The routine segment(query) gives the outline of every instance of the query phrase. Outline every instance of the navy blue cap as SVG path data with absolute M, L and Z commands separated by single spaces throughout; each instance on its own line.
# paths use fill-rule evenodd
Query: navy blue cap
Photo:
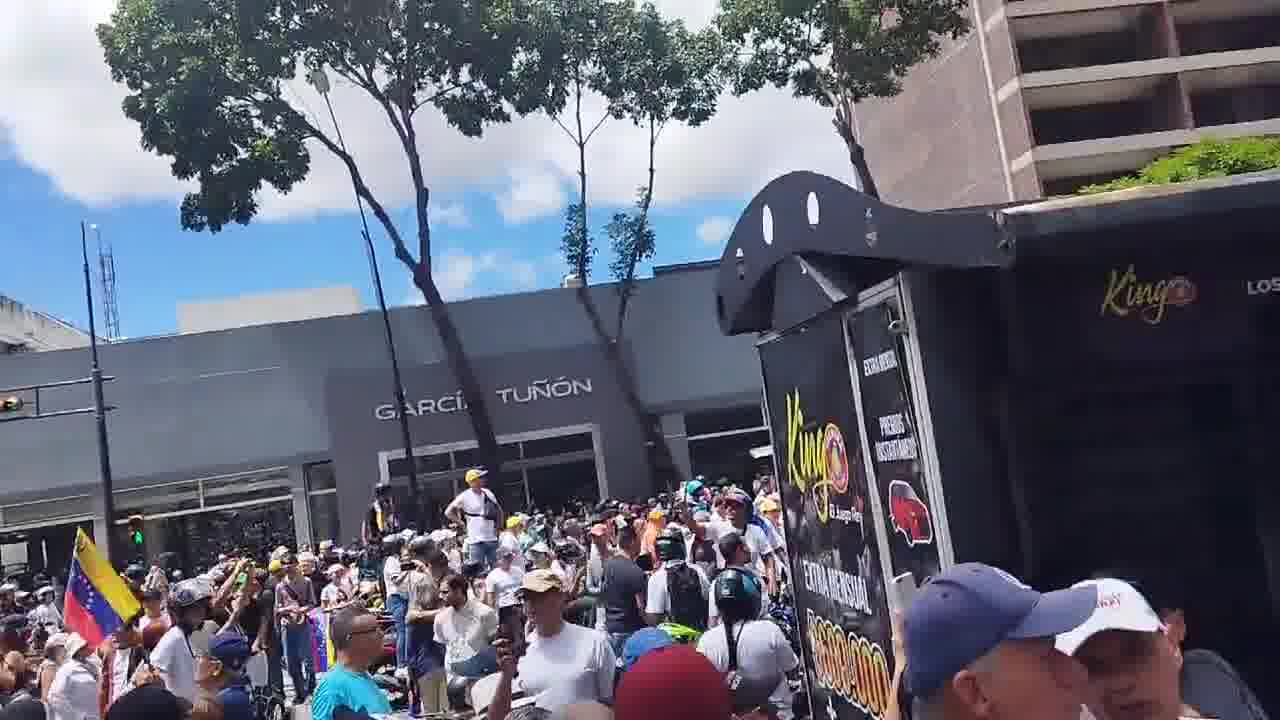
M 214 635 L 209 641 L 209 655 L 218 660 L 225 666 L 235 669 L 241 668 L 251 655 L 251 647 L 248 641 L 244 636 L 234 632 L 225 632 Z
M 1090 617 L 1096 608 L 1097 592 L 1095 587 L 1083 587 L 1040 594 L 1005 571 L 979 563 L 965 563 L 950 568 L 933 578 L 922 587 L 907 610 L 904 617 L 908 689 L 917 697 L 927 698 L 943 687 L 952 676 L 1006 640 L 1050 638 L 1078 627 Z

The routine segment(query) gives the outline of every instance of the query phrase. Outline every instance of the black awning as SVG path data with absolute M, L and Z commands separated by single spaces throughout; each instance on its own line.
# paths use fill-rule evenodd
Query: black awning
M 1011 260 L 995 211 L 920 212 L 884 204 L 835 179 L 809 172 L 793 172 L 775 179 L 756 195 L 738 220 L 721 259 L 717 284 L 717 315 L 723 332 L 730 335 L 779 329 L 774 323 L 776 295 L 786 283 L 776 282 L 779 268 L 795 266 L 784 262 L 792 258 L 807 259 L 809 263 L 838 264 L 851 283 L 850 294 L 887 279 L 906 266 L 958 268 L 1005 267 Z

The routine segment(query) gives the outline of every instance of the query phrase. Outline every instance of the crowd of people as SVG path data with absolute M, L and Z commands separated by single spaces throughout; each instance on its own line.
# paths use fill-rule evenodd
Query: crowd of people
M 439 527 L 419 532 L 405 526 L 387 485 L 377 488 L 358 547 L 276 548 L 258 553 L 233 553 L 188 578 L 177 570 L 131 563 L 122 573 L 143 609 L 97 645 L 65 627 L 57 584 L 36 576 L 34 592 L 0 584 L 0 720 L 280 720 L 302 709 L 313 720 L 360 720 L 402 711 L 416 718 L 471 712 L 488 720 L 639 720 L 659 713 L 673 720 L 784 720 L 808 710 L 808 698 L 798 693 L 799 645 L 790 622 L 785 537 L 772 478 L 758 478 L 754 496 L 732 485 L 713 487 L 698 477 L 674 493 L 635 503 L 610 501 L 543 514 L 506 514 L 480 468 L 466 473 L 467 488 L 447 506 Z M 1111 570 L 1065 591 L 1041 594 L 999 569 L 971 563 L 952 567 L 930 580 L 894 621 L 894 685 L 879 720 L 1004 720 L 1024 716 L 1066 720 L 1267 720 L 1260 703 L 1226 660 L 1206 650 L 1183 650 L 1187 620 L 1168 586 Z

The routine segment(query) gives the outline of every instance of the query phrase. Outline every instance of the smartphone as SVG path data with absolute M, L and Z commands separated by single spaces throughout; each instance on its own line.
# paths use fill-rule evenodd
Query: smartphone
M 905 572 L 893 578 L 891 584 L 891 594 L 894 599 L 896 609 L 900 612 L 905 612 L 915 597 L 918 588 L 913 572 Z

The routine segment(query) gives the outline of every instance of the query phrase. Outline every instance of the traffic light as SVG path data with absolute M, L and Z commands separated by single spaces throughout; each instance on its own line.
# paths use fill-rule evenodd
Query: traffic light
M 14 413 L 19 412 L 24 408 L 25 404 L 23 398 L 12 396 L 0 400 L 0 413 Z
M 144 538 L 143 525 L 144 519 L 142 515 L 133 515 L 128 518 L 129 536 L 132 545 L 136 548 L 141 548 L 144 543 Z

